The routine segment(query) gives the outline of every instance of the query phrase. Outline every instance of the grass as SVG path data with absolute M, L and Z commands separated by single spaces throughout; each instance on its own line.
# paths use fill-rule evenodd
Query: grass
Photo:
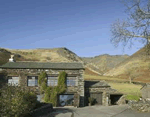
M 126 83 L 109 83 L 110 86 L 115 89 L 124 94 L 129 94 L 136 95 L 140 95 L 141 93 L 140 92 L 140 88 L 143 86 L 139 85 L 132 84 Z
M 126 95 L 126 99 L 129 100 L 139 100 L 139 99 L 141 95 L 140 88 L 143 86 L 139 85 L 132 84 L 126 83 L 109 83 L 109 85 L 113 88 Z
M 113 81 L 122 81 L 123 82 L 128 81 L 128 80 L 115 77 L 102 76 L 98 76 L 90 75 L 85 74 L 84 77 L 85 80 L 106 80 L 110 81 L 108 80 Z
M 128 94 L 130 95 L 126 95 L 126 99 L 129 100 L 134 100 L 138 101 L 140 97 L 141 96 L 135 95 L 134 95 Z

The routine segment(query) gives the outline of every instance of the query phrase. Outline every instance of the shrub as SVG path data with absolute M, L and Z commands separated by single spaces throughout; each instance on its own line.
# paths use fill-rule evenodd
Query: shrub
M 47 87 L 47 78 L 46 80 L 47 76 L 46 72 L 42 71 L 39 76 L 38 83 L 40 87 L 40 92 L 43 93 L 44 93 Z
M 57 86 L 51 87 L 53 86 L 48 87 L 47 84 L 47 79 L 45 79 L 47 76 L 46 71 L 45 73 L 44 71 L 40 73 L 38 82 L 39 84 L 41 93 L 44 93 L 44 101 L 47 103 L 51 103 L 54 105 L 52 106 L 57 106 L 57 95 L 65 92 L 66 90 L 66 72 L 63 72 L 65 71 L 59 73 L 58 84 Z
M 58 85 L 56 89 L 59 94 L 61 94 L 65 92 L 66 90 L 66 74 L 67 76 L 66 72 L 62 71 L 64 72 L 60 72 L 59 75 L 58 81 Z
M 6 86 L 8 85 L 4 86 L 1 90 L 0 88 L 0 95 L 1 93 L 0 100 L 0 112 L 2 117 L 19 117 L 31 112 L 32 110 L 36 105 L 37 99 L 36 95 L 28 90 L 27 91 L 24 87 L 12 86 Z

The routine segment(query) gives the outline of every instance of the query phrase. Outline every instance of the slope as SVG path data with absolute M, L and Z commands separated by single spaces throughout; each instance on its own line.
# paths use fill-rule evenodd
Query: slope
M 84 57 L 82 58 L 86 65 L 87 66 L 92 69 L 102 74 L 103 74 L 109 70 L 113 68 L 118 64 L 129 57 L 128 55 L 113 55 L 103 54 L 105 55 L 101 55 L 93 57 Z
M 104 74 L 106 76 L 117 76 L 124 79 L 129 79 L 129 75 L 131 77 L 132 75 L 133 79 L 131 80 L 135 81 L 146 82 L 150 82 L 150 55 L 146 55 L 145 47 L 141 49 L 128 58 L 123 61 L 117 65 L 113 69 L 109 71 Z

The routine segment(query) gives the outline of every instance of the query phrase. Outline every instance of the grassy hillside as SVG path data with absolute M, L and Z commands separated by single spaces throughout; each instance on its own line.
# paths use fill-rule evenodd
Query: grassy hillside
M 24 50 L 8 50 L 14 53 L 16 53 L 22 56 L 27 59 L 35 60 L 45 62 L 80 62 L 78 61 L 82 62 L 82 60 L 74 53 L 66 48 L 54 48 L 50 49 L 40 49 Z
M 134 76 L 136 77 L 132 80 L 135 81 L 146 82 L 150 82 L 150 56 L 146 56 L 146 53 L 145 48 L 143 48 L 141 49 L 134 54 L 128 58 L 126 59 L 111 70 L 105 73 L 104 75 L 107 76 L 115 76 L 119 77 L 123 79 L 129 79 L 129 76 L 133 75 Z M 130 70 L 131 74 L 132 75 L 129 75 L 129 72 Z

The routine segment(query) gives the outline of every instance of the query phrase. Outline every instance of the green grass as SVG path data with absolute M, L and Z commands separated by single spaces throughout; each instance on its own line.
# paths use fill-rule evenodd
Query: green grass
M 134 100 L 138 101 L 140 97 L 141 96 L 135 95 L 134 95 L 128 94 L 130 95 L 126 95 L 126 99 L 129 100 Z
M 123 82 L 128 81 L 128 80 L 115 77 L 103 76 L 99 76 L 89 75 L 85 74 L 84 77 L 85 80 L 104 80 L 117 81 L 122 81 Z
M 140 89 L 142 86 L 143 85 L 138 85 L 126 83 L 111 83 L 110 81 L 109 85 L 113 88 L 124 94 L 138 95 L 141 95 Z
M 113 88 L 126 95 L 126 99 L 129 100 L 137 100 L 138 101 L 141 95 L 141 94 L 140 90 L 142 86 L 140 85 L 131 84 L 127 83 L 109 83 L 109 85 Z

